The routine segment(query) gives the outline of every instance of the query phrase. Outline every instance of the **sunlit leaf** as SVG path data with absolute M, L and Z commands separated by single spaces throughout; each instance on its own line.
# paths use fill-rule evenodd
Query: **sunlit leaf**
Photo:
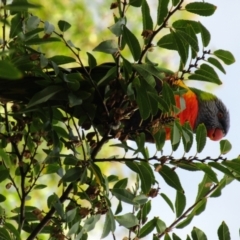
M 220 148 L 221 154 L 226 154 L 231 150 L 232 146 L 230 142 L 228 140 L 224 139 L 225 140 L 221 140 L 220 143 Z
M 157 24 L 160 25 L 162 24 L 168 13 L 168 8 L 169 0 L 158 0 L 157 18 Z
M 60 86 L 56 85 L 52 85 L 54 86 L 49 86 L 45 88 L 39 92 L 35 94 L 29 102 L 27 106 L 29 108 L 34 106 L 45 102 L 52 98 L 55 95 L 60 92 L 64 90 L 64 88 Z
M 140 231 L 138 237 L 141 238 L 145 237 L 146 236 L 151 233 L 154 229 L 156 225 L 156 220 L 158 219 L 154 218 L 150 220 L 140 229 Z
M 180 191 L 177 191 L 176 194 L 175 205 L 176 213 L 176 217 L 182 216 L 181 215 L 183 212 L 185 208 L 186 204 L 186 197 L 184 193 Z
M 137 61 L 140 57 L 141 52 L 141 48 L 138 40 L 134 34 L 124 25 L 123 26 L 123 37 L 126 42 L 126 43 L 128 46 L 135 61 Z
M 115 216 L 116 221 L 121 225 L 127 228 L 130 228 L 135 226 L 138 225 L 138 219 L 131 213 L 127 213 L 127 214 Z
M 194 227 L 191 233 L 192 239 L 195 240 L 207 240 L 207 238 L 204 232 L 201 230 L 195 227 Z
M 210 16 L 215 12 L 216 8 L 217 7 L 212 4 L 204 2 L 193 2 L 188 4 L 185 7 L 186 10 L 192 13 L 199 14 L 197 15 L 204 16 Z
M 199 124 L 201 125 L 198 125 L 196 132 L 196 138 L 197 148 L 197 152 L 200 153 L 203 149 L 205 147 L 207 134 L 206 128 L 204 124 Z
M 231 238 L 230 234 L 229 229 L 226 223 L 223 221 L 219 227 L 218 230 L 217 234 L 218 233 L 219 240 L 230 240 Z
M 224 50 L 220 50 L 222 49 L 218 50 L 217 50 L 213 52 L 213 54 L 223 61 L 225 64 L 230 65 L 234 63 L 235 61 L 235 59 L 231 52 Z
M 148 3 L 146 0 L 143 0 L 142 5 L 142 9 L 141 7 L 142 12 L 143 26 L 143 30 L 153 30 L 153 21 L 150 14 L 150 11 Z
M 159 172 L 159 173 L 163 178 L 168 185 L 174 188 L 179 191 L 183 191 L 183 189 L 180 182 L 179 178 L 175 171 L 169 167 L 165 165 L 161 166 L 161 167 L 158 172 Z M 157 165 L 154 166 L 157 167 Z
M 61 21 L 58 21 L 58 25 L 59 29 L 63 32 L 67 31 L 71 26 L 71 24 L 63 20 L 59 20 Z

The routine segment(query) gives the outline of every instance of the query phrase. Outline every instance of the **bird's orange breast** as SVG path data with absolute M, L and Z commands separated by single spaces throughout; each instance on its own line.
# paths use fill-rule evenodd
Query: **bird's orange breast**
M 176 116 L 179 118 L 181 126 L 182 125 L 187 121 L 189 122 L 192 129 L 194 129 L 195 124 L 198 114 L 198 102 L 197 97 L 194 92 L 193 92 L 180 80 L 176 82 L 178 83 L 177 84 L 189 90 L 184 94 L 181 97 L 184 98 L 185 102 L 185 109 L 184 109 Z M 179 109 L 180 108 L 180 96 L 178 95 L 175 96 L 176 105 Z M 170 129 L 166 129 L 166 139 L 170 139 Z

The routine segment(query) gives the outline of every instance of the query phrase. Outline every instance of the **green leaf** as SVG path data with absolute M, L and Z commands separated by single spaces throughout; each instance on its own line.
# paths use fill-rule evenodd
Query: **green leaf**
M 37 184 L 39 185 L 35 185 L 34 188 L 35 190 L 39 189 L 43 189 L 47 187 L 47 185 L 43 184 Z
M 202 42 L 204 47 L 207 47 L 209 43 L 211 38 L 211 34 L 210 33 L 201 23 L 200 21 L 199 24 L 201 34 Z
M 99 214 L 95 215 L 94 215 L 86 219 L 84 224 L 83 227 L 80 232 L 74 239 L 76 240 L 80 240 L 84 239 L 81 237 L 88 232 L 94 229 L 96 224 L 100 219 L 101 215 Z
M 91 53 L 87 52 L 88 58 L 88 64 L 90 68 L 91 69 L 95 68 L 97 66 L 97 62 L 95 58 Z
M 67 234 L 67 236 L 71 236 L 73 234 L 77 234 L 79 231 L 80 225 L 80 221 L 78 221 L 72 225 Z
M 188 215 L 187 218 L 186 218 L 178 224 L 177 225 L 176 227 L 177 229 L 181 229 L 185 227 L 190 224 L 192 220 L 194 217 L 193 213 L 192 215 Z
M 151 17 L 150 12 L 149 6 L 147 0 L 143 0 L 142 6 L 141 11 L 142 9 L 142 18 L 143 26 L 143 30 L 153 30 L 153 21 Z
M 230 65 L 234 63 L 235 61 L 235 59 L 231 52 L 224 50 L 220 50 L 222 49 L 218 50 L 217 50 L 213 52 L 213 54 L 223 61 L 225 64 Z
M 29 102 L 27 106 L 27 108 L 28 108 L 32 107 L 41 103 L 43 103 L 47 101 L 53 97 L 55 95 L 60 92 L 64 90 L 64 88 L 60 86 L 54 85 L 56 86 L 49 86 L 45 88 L 39 92 L 34 95 Z
M 197 152 L 200 153 L 203 149 L 205 147 L 207 134 L 206 128 L 204 124 L 199 124 L 196 131 L 196 138 L 197 148 Z
M 116 209 L 115 214 L 115 215 L 120 214 L 118 213 L 122 212 L 123 208 L 122 206 L 122 202 L 120 200 Z
M 193 13 L 197 14 L 201 16 L 210 16 L 215 12 L 216 8 L 217 7 L 212 4 L 204 2 L 192 2 L 194 3 L 190 3 L 185 6 L 185 9 L 190 12 Z
M 132 66 L 146 81 L 151 87 L 155 87 L 156 85 L 156 80 L 151 76 L 154 76 L 159 79 L 162 77 L 160 72 L 157 68 L 152 65 L 146 64 L 133 64 Z
M 0 182 L 4 181 L 5 180 L 9 177 L 9 169 L 1 168 L 0 171 Z
M 73 58 L 68 56 L 60 55 L 56 55 L 54 56 L 50 58 L 49 57 L 49 61 L 52 61 L 58 65 L 66 64 L 75 62 L 77 61 Z
M 91 169 L 95 176 L 96 180 L 96 181 L 100 186 L 104 186 L 105 185 L 105 181 L 103 176 L 102 173 L 102 172 L 98 165 L 92 162 L 90 166 Z
M 9 156 L 3 148 L 0 148 L 0 156 L 2 160 L 5 164 L 8 168 L 10 164 L 11 164 Z
M 128 178 L 123 178 L 125 179 L 122 179 L 115 183 L 116 184 L 112 187 L 115 188 L 123 188 L 123 189 L 127 187 L 128 182 Z
M 144 194 L 139 194 L 141 195 L 137 195 L 133 200 L 135 203 L 142 206 L 143 205 L 148 201 L 148 197 Z
M 11 26 L 9 36 L 10 38 L 14 38 L 16 36 L 21 32 L 22 32 L 22 29 L 21 14 L 19 13 L 15 15 L 11 20 Z
M 234 178 L 234 176 L 231 171 L 230 171 L 221 164 L 217 162 L 209 162 L 208 165 L 210 165 L 210 166 L 215 168 L 228 176 L 232 178 Z
M 38 32 L 40 32 L 44 29 L 40 28 L 38 28 L 39 24 L 41 21 L 41 19 L 39 17 L 35 16 L 30 16 L 27 21 L 26 26 L 26 30 L 27 30 L 25 34 L 25 38 L 32 36 L 30 37 L 36 36 Z
M 141 52 L 141 47 L 138 40 L 134 34 L 124 25 L 123 26 L 123 38 L 128 46 L 135 61 L 136 61 L 140 58 Z
M 230 161 L 223 161 L 222 164 L 223 165 L 227 166 L 229 169 L 233 171 L 239 175 L 240 175 L 240 159 L 236 158 L 238 159 L 234 159 Z
M 226 74 L 226 72 L 221 63 L 215 58 L 209 57 L 207 60 L 207 61 L 216 67 L 225 74 Z
M 197 80 L 210 82 L 215 83 L 219 85 L 222 84 L 222 83 L 217 74 L 213 68 L 207 64 L 201 64 L 200 68 L 196 70 L 194 74 L 191 74 L 188 78 L 188 79 L 192 79 Z
M 106 215 L 105 221 L 103 227 L 103 231 L 101 237 L 101 239 L 106 237 L 108 236 L 110 232 L 114 232 L 116 228 L 115 220 L 111 209 L 109 209 Z
M 174 232 L 172 235 L 173 240 L 181 240 L 180 236 L 179 238 Z
M 218 230 L 217 234 L 218 233 L 219 240 L 231 240 L 229 229 L 226 223 L 223 221 L 219 227 Z
M 107 72 L 104 77 L 101 78 L 97 84 L 99 87 L 101 84 L 105 84 L 110 80 L 111 80 L 116 76 L 117 70 L 116 66 L 115 66 L 111 68 L 107 71 Z
M 144 120 L 148 118 L 150 115 L 151 111 L 150 104 L 149 100 L 148 95 L 146 92 L 146 90 L 143 86 L 143 84 L 140 84 L 140 80 L 139 78 L 135 78 L 133 81 L 133 85 L 136 90 L 136 101 L 138 105 L 140 114 L 142 119 Z
M 187 32 L 178 30 L 176 32 L 177 36 L 181 38 L 183 42 L 187 43 L 192 48 L 195 53 L 197 53 L 199 50 L 198 43 L 196 35 L 191 35 Z M 191 27 L 186 28 L 188 29 Z
M 116 54 L 114 53 L 118 52 L 118 46 L 115 40 L 106 40 L 102 42 L 92 50 L 94 51 L 103 52 L 109 54 Z
M 79 160 L 74 156 L 71 154 L 69 154 L 64 160 L 64 165 L 71 165 L 76 166 Z
M 164 35 L 161 39 L 160 37 L 160 39 L 157 43 L 158 46 L 162 48 L 165 48 L 171 50 L 177 50 L 177 48 L 174 41 L 173 36 L 171 33 L 169 34 Z
M 68 94 L 69 107 L 71 108 L 75 106 L 81 105 L 83 101 L 80 95 L 79 97 L 78 95 L 71 92 Z
M 189 123 L 190 122 L 185 122 L 183 126 L 182 127 L 182 138 L 184 147 L 184 151 L 187 152 L 189 152 L 193 144 L 193 132 Z
M 127 214 L 116 216 L 115 217 L 116 221 L 122 226 L 127 227 L 125 228 L 130 228 L 135 226 L 138 225 L 138 219 L 131 213 L 127 213 Z
M 168 185 L 179 191 L 183 191 L 183 189 L 180 182 L 179 178 L 175 171 L 169 167 L 165 165 L 163 165 L 158 171 L 159 173 L 163 178 Z M 155 169 L 156 169 L 160 166 L 157 164 L 155 164 Z
M 174 213 L 174 207 L 172 202 L 171 201 L 171 200 L 166 194 L 162 193 L 160 195 L 165 201 Z
M 141 7 L 142 3 L 142 0 L 129 0 L 129 5 L 136 7 Z
M 119 200 L 127 203 L 130 204 L 134 205 L 135 204 L 133 200 L 135 197 L 136 196 L 129 191 L 125 189 L 119 189 L 115 188 L 111 190 L 112 195 L 113 195 Z
M 124 25 L 126 25 L 126 19 L 125 17 L 123 18 L 119 18 L 117 22 L 113 25 L 109 27 L 109 30 L 118 37 L 121 35 L 122 35 L 123 24 Z
M 162 96 L 164 100 L 165 100 L 171 110 L 171 106 L 174 106 L 175 104 L 175 99 L 173 91 L 171 87 L 165 82 L 163 82 L 162 92 Z
M 140 230 L 139 235 L 138 233 L 138 238 L 142 238 L 150 234 L 154 229 L 156 225 L 156 220 L 158 219 L 154 218 L 152 219 L 145 224 Z
M 181 138 L 181 128 L 180 124 L 178 120 L 175 120 L 173 126 L 171 130 L 171 142 L 172 146 L 178 144 L 180 142 Z
M 160 25 L 164 22 L 164 20 L 166 17 L 168 13 L 168 8 L 169 0 L 158 0 L 157 18 L 157 24 Z
M 218 184 L 217 188 L 212 192 L 214 193 L 211 193 L 210 197 L 217 197 L 221 196 L 221 193 L 224 187 L 225 187 L 229 184 L 234 180 L 234 177 L 229 177 L 228 175 L 224 175 L 223 177 Z
M 6 197 L 4 195 L 0 194 L 0 202 L 4 202 L 6 199 Z
M 148 163 L 140 162 L 142 163 L 132 162 L 126 162 L 125 164 L 133 171 L 140 175 L 139 176 L 141 181 L 141 189 L 144 194 L 150 193 L 149 192 L 154 181 L 153 182 L 154 176 L 152 170 L 149 165 Z
M 59 20 L 58 22 L 58 26 L 61 31 L 64 32 L 68 30 L 71 26 L 71 24 L 63 20 Z
M 165 231 L 167 227 L 165 223 L 165 221 L 164 223 L 161 219 L 157 218 L 156 221 L 156 228 L 158 233 L 161 233 Z
M 172 26 L 176 29 L 183 31 L 185 31 L 191 26 L 195 33 L 195 34 L 200 33 L 200 29 L 199 22 L 194 21 L 190 20 L 187 20 L 181 19 L 179 20 L 178 20 L 174 22 L 173 22 Z
M 12 236 L 11 238 L 10 233 L 5 229 L 7 228 L 1 227 L 0 230 L 0 239 L 8 240 L 12 240 Z
M 151 210 L 151 200 L 148 201 L 148 202 L 143 205 L 141 213 L 139 210 L 140 215 L 139 218 L 143 221 L 141 222 L 146 222 L 148 218 L 147 217 Z
M 23 75 L 22 74 L 12 63 L 5 60 L 0 60 L 0 78 L 14 80 L 22 78 Z
M 198 192 L 196 197 L 196 201 L 197 201 L 206 196 L 206 195 L 209 191 L 212 185 L 212 180 L 207 176 L 209 175 L 205 174 L 202 181 L 199 183 L 198 188 Z
M 68 169 L 65 174 L 62 178 L 62 181 L 65 182 L 73 182 L 79 179 L 81 176 L 83 172 L 83 169 L 79 167 L 75 167 Z
M 177 50 L 180 57 L 181 61 L 183 64 L 183 66 L 185 66 L 188 56 L 188 47 L 185 43 L 183 39 L 182 41 L 181 35 L 178 31 L 174 32 L 175 31 L 171 31 L 173 42 L 176 47 L 176 51 Z
M 181 191 L 177 191 L 176 194 L 175 204 L 176 214 L 177 219 L 183 212 L 185 208 L 186 204 L 186 198 L 185 194 Z
M 171 240 L 171 238 L 167 232 L 164 237 L 164 240 Z
M 47 165 L 45 170 L 45 174 L 48 174 L 57 173 L 61 167 L 58 165 L 60 164 L 54 163 L 53 164 L 49 164 Z
M 158 130 L 155 134 L 154 132 L 153 138 L 154 137 L 157 150 L 157 151 L 161 151 L 162 150 L 164 145 L 165 145 L 166 137 L 166 131 L 163 129 Z
M 10 223 L 9 222 L 5 222 L 4 224 L 4 228 L 8 230 L 13 236 L 14 234 L 14 238 L 15 240 L 19 240 L 21 239 L 20 236 L 19 231 L 14 227 L 16 226 L 14 226 Z
M 194 227 L 191 233 L 192 239 L 195 240 L 207 240 L 207 238 L 204 232 L 201 230 L 195 227 Z
M 221 154 L 226 154 L 232 149 L 232 145 L 231 144 L 228 140 L 224 139 L 225 140 L 221 140 L 220 143 L 220 148 Z
M 196 167 L 206 173 L 209 178 L 210 179 L 214 182 L 217 183 L 219 182 L 216 176 L 216 173 L 210 168 L 212 167 L 210 167 L 204 163 L 195 163 L 195 165 Z

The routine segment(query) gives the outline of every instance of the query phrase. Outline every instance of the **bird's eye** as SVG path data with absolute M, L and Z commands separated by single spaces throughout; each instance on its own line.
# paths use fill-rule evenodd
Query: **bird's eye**
M 219 119 L 222 119 L 223 117 L 223 113 L 222 112 L 218 112 L 217 116 L 218 116 Z

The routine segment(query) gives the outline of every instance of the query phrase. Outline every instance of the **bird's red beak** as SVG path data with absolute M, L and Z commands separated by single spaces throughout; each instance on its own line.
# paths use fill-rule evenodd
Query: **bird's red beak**
M 222 129 L 216 128 L 217 129 L 212 129 L 207 131 L 207 135 L 211 140 L 216 141 L 217 141 L 223 138 L 225 135 Z

